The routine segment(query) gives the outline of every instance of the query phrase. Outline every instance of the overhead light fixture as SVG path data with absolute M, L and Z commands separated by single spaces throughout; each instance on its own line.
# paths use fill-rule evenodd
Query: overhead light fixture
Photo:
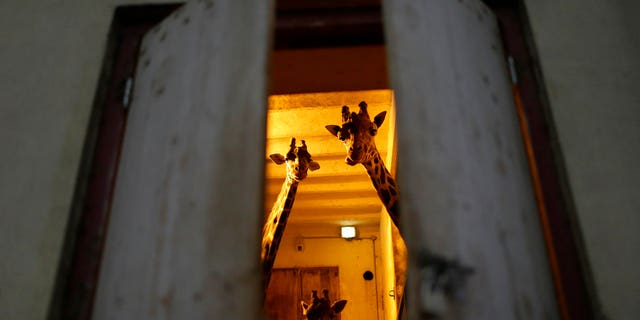
M 352 239 L 356 237 L 356 227 L 354 226 L 342 226 L 341 229 L 341 237 L 345 239 Z

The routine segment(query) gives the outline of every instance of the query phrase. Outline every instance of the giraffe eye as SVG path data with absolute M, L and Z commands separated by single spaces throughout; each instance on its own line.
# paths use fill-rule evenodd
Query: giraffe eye
M 342 141 L 346 140 L 349 135 L 348 131 L 346 130 L 342 130 L 339 135 L 339 139 Z
M 369 130 L 370 135 L 374 136 L 374 134 L 375 136 L 377 132 L 377 128 L 373 127 L 372 126 Z

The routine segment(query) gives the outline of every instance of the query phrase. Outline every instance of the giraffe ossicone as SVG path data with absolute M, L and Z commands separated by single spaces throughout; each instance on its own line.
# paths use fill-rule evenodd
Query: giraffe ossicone
M 319 169 L 320 165 L 316 162 L 312 160 L 311 154 L 308 152 L 305 140 L 302 140 L 302 146 L 296 146 L 296 140 L 293 136 L 290 143 L 289 151 L 284 155 L 278 153 L 270 154 L 269 157 L 276 165 L 286 164 L 286 177 L 277 199 L 264 223 L 261 252 L 261 258 L 263 270 L 265 288 L 268 286 L 273 266 L 282 237 L 296 196 L 298 184 L 307 177 L 308 170 L 314 171 Z
M 310 303 L 301 300 L 302 311 L 303 315 L 309 320 L 325 320 L 334 319 L 345 307 L 347 303 L 347 300 L 339 300 L 331 304 L 327 288 L 323 290 L 323 298 L 318 297 L 317 290 L 312 290 L 312 298 Z

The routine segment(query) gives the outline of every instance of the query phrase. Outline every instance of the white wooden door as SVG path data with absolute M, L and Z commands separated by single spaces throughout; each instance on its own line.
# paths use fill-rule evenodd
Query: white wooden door
M 262 308 L 262 293 L 259 263 L 260 234 L 263 217 L 262 199 L 266 106 L 266 80 L 272 9 L 271 1 L 255 0 L 190 1 L 151 31 L 144 39 L 123 148 L 94 310 L 94 319 L 258 319 Z
M 384 4 L 385 28 L 391 81 L 397 102 L 398 178 L 400 188 L 403 228 L 410 258 L 407 305 L 409 309 L 409 319 L 425 318 L 430 311 L 443 319 L 558 319 L 553 289 L 525 156 L 495 18 L 479 0 L 385 0 Z M 475 272 L 469 276 L 463 291 L 443 296 L 431 290 L 429 255 L 437 255 L 473 268 Z

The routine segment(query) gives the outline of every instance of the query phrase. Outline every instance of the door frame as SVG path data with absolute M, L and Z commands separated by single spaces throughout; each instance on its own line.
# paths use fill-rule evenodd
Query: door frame
M 48 320 L 64 319 L 85 320 L 91 319 L 93 304 L 108 226 L 110 209 L 128 112 L 124 99 L 125 90 L 130 90 L 136 66 L 140 42 L 145 33 L 179 7 L 182 4 L 166 4 L 162 5 L 138 5 L 117 7 L 114 11 L 101 72 L 87 129 L 70 212 L 53 293 L 48 312 Z
M 525 6 L 522 1 L 488 0 L 487 2 L 498 19 L 505 57 L 513 60 L 506 62 L 515 76 L 513 87 L 515 104 L 517 109 L 531 176 L 549 263 L 561 319 L 593 319 L 595 312 L 593 302 L 595 298 L 589 268 L 586 261 L 581 232 L 569 186 L 565 164 L 554 125 L 538 57 Z
M 86 136 L 64 243 L 49 311 L 49 319 L 90 319 L 109 216 L 109 208 L 126 118 L 126 109 L 108 102 L 108 97 L 118 96 L 122 90 L 122 83 L 135 69 L 138 46 L 122 46 L 132 37 L 139 41 L 145 32 L 176 9 L 180 4 L 125 6 L 115 9 L 105 57 Z M 556 298 L 562 319 L 592 319 L 594 312 L 594 299 L 590 273 L 584 258 L 583 241 L 576 218 L 561 150 L 558 145 L 544 84 L 525 8 L 521 0 L 484 0 L 498 17 L 506 57 L 512 57 L 518 80 L 513 89 L 520 95 L 520 112 L 525 142 L 536 193 L 539 214 L 556 292 Z M 275 47 L 280 48 L 357 44 L 349 41 L 356 38 L 365 43 L 381 41 L 381 35 L 375 36 L 376 30 L 382 30 L 379 1 L 333 1 L 319 10 L 312 5 L 299 5 L 294 1 L 283 0 L 278 2 L 276 33 L 290 37 L 289 42 L 276 40 Z M 301 40 L 311 29 L 318 36 L 318 41 Z M 350 24 L 351 33 L 335 36 L 346 23 Z M 313 28 L 319 18 L 329 22 L 322 28 Z M 307 19 L 284 20 L 302 12 Z M 109 116 L 109 110 L 121 108 L 117 114 Z M 356 19 L 344 19 L 347 14 L 355 14 Z

